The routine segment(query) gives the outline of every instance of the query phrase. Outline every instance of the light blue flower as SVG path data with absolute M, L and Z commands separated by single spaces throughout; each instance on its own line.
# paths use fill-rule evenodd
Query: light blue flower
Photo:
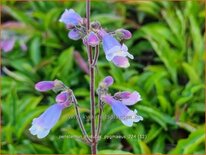
M 83 21 L 82 17 L 78 14 L 72 9 L 67 10 L 66 8 L 63 14 L 62 14 L 59 20 L 59 21 L 64 23 L 65 25 L 66 23 L 67 28 L 71 29 L 72 28 L 73 28 L 78 25 L 82 23 Z
M 71 97 L 71 93 L 67 91 L 64 91 L 62 92 L 56 96 L 56 103 L 51 106 L 42 114 L 37 118 L 35 118 L 33 119 L 31 128 L 28 130 L 30 131 L 32 135 L 37 135 L 37 137 L 41 139 L 42 138 L 46 137 L 49 133 L 52 127 L 56 124 L 60 117 L 63 109 L 64 109 L 70 105 L 71 105 L 72 102 Z
M 103 43 L 103 48 L 106 55 L 106 59 L 109 61 L 110 61 L 116 56 L 126 57 L 127 56 L 132 59 L 133 59 L 133 55 L 131 55 L 128 51 L 128 49 L 126 45 L 125 44 L 121 45 L 114 37 L 109 34 L 105 34 L 107 35 L 104 35 L 102 39 Z
M 56 123 L 59 119 L 63 109 L 65 107 L 60 104 L 57 103 L 51 106 L 42 114 L 37 118 L 34 118 L 32 124 L 31 128 L 28 130 L 30 131 L 32 135 L 37 135 L 37 137 L 41 139 L 42 138 L 46 137 L 49 133 L 51 129 Z
M 105 53 L 106 57 L 106 58 L 108 61 L 112 61 L 115 65 L 119 67 L 126 68 L 130 65 L 127 57 L 129 57 L 131 59 L 135 58 L 128 52 L 128 49 L 126 45 L 124 44 L 120 44 L 117 39 L 116 39 L 111 35 L 102 29 L 97 33 L 101 36 L 102 40 L 103 49 Z
M 115 115 L 121 120 L 123 124 L 130 127 L 132 126 L 134 122 L 138 122 L 144 119 L 142 118 L 144 117 L 137 115 L 137 110 L 131 111 L 133 110 L 131 110 L 120 100 L 118 100 L 113 97 L 109 95 L 106 95 L 102 97 L 103 101 L 109 104 L 111 107 Z

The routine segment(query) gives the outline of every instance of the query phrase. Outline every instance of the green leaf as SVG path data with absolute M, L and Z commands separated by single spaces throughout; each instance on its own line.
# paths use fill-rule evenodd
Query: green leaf
M 17 121 L 17 125 L 15 126 L 15 130 L 16 132 L 15 133 L 19 139 L 22 135 L 22 134 L 25 130 L 28 125 L 32 123 L 32 120 L 45 110 L 45 107 L 37 107 L 39 108 L 34 111 L 22 112 L 20 116 L 19 114 L 19 116 L 16 121 Z
M 170 103 L 165 96 L 157 96 L 158 99 L 160 104 L 163 111 L 166 112 L 166 111 L 171 112 L 172 107 L 171 107 Z
M 33 144 L 34 149 L 35 147 L 36 152 L 41 152 L 43 154 L 52 154 L 53 152 L 52 148 L 48 146 L 49 147 L 47 147 L 43 145 L 37 144 Z
M 31 19 L 33 18 L 28 18 L 28 15 L 24 12 L 21 11 L 23 10 L 19 10 L 13 7 L 5 7 L 5 8 L 9 13 L 10 14 L 16 19 L 19 21 L 29 25 L 35 26 L 37 23 L 36 23 Z
M 138 142 L 141 150 L 142 155 L 143 154 L 151 154 L 150 148 L 149 148 L 145 142 L 141 141 Z
M 63 51 L 62 52 L 60 56 L 59 55 L 57 62 L 58 66 L 55 68 L 54 69 L 52 75 L 51 74 L 52 79 L 55 79 L 53 78 L 57 76 L 59 77 L 63 77 L 61 76 L 65 77 L 68 76 L 71 69 L 72 69 L 73 61 L 73 51 L 74 51 L 73 47 L 71 47 Z
M 41 58 L 41 54 L 40 43 L 40 38 L 39 37 L 35 37 L 32 41 L 31 43 L 30 50 L 30 54 L 32 62 L 36 65 L 40 62 Z
M 169 152 L 172 154 L 193 154 L 196 150 L 197 152 L 197 150 L 199 146 L 203 146 L 204 148 L 205 136 L 205 132 L 204 127 L 202 127 L 200 128 L 194 132 L 191 133 L 187 139 L 183 139 L 179 141 L 177 145 L 174 149 Z
M 152 148 L 152 152 L 153 154 L 160 153 L 164 153 L 165 143 L 165 136 L 166 135 L 162 134 L 161 135 L 160 134 L 156 140 L 155 138 L 154 144 Z
M 198 74 L 195 69 L 196 68 L 194 68 L 189 64 L 185 62 L 182 64 L 184 70 L 187 74 L 189 78 L 192 83 L 200 83 L 200 80 Z
M 161 133 L 162 129 L 162 128 L 154 124 L 152 124 L 150 129 L 147 135 L 147 137 L 145 141 L 147 143 L 148 143 L 154 139 Z
M 167 126 L 167 124 L 170 124 L 175 125 L 175 120 L 168 115 L 163 113 L 159 112 L 160 111 L 154 108 L 149 107 L 142 105 L 138 105 L 137 108 L 140 112 L 140 113 L 144 113 L 148 114 L 150 118 L 157 122 L 159 124 L 166 130 L 168 129 Z

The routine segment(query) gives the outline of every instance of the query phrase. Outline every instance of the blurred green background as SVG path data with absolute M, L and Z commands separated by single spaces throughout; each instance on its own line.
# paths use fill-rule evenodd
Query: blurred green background
M 103 50 L 100 50 L 100 56 L 96 74 L 96 85 L 105 76 L 110 75 L 114 77 L 115 82 L 110 91 L 112 93 L 127 90 L 132 91 L 137 90 L 141 95 L 143 100 L 131 108 L 136 110 L 144 117 L 144 121 L 137 123 L 131 128 L 124 126 L 119 120 L 103 119 L 101 137 L 114 135 L 127 136 L 123 139 L 113 138 L 102 138 L 98 146 L 99 153 L 123 153 L 146 154 L 153 153 L 176 154 L 205 154 L 205 132 L 204 128 L 205 120 L 204 87 L 204 55 L 205 13 L 203 1 L 190 0 L 178 2 L 166 1 L 114 1 L 102 1 L 92 1 L 91 7 L 91 19 L 100 21 L 103 27 L 112 31 L 118 28 L 124 28 L 130 30 L 133 34 L 133 38 L 126 42 L 130 52 L 135 58 L 130 60 L 131 66 L 127 69 L 121 69 L 106 61 Z M 85 17 L 85 1 L 37 1 L 21 2 L 4 0 L 2 4 L 1 17 L 2 24 L 1 31 L 5 35 L 15 36 L 18 41 L 23 41 L 27 47 L 27 51 L 22 51 L 17 41 L 12 52 L 2 52 L 1 80 L 2 88 L 1 149 L 1 153 L 12 154 L 23 153 L 38 154 L 42 153 L 71 154 L 90 153 L 90 148 L 79 139 L 71 138 L 59 138 L 63 135 L 81 135 L 76 120 L 71 118 L 75 116 L 73 107 L 67 108 L 63 113 L 60 120 L 47 137 L 41 140 L 30 134 L 28 130 L 31 125 L 32 119 L 40 114 L 50 105 L 54 103 L 55 96 L 54 92 L 39 93 L 34 88 L 35 83 L 42 80 L 52 80 L 57 79 L 61 80 L 73 89 L 79 102 L 82 116 L 89 116 L 89 77 L 79 66 L 74 57 L 74 51 L 78 51 L 86 61 L 86 50 L 81 41 L 70 40 L 67 36 L 68 32 L 63 24 L 57 21 L 65 8 L 71 8 Z M 104 115 L 111 115 L 112 111 L 109 106 L 105 106 Z M 87 131 L 90 132 L 89 119 L 83 118 Z

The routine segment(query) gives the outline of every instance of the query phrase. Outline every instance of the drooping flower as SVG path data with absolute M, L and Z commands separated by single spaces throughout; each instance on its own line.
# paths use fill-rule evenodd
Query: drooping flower
M 1 49 L 5 52 L 10 52 L 13 48 L 15 43 L 15 39 L 13 38 L 9 38 L 11 39 L 0 40 L 0 49 Z
M 46 137 L 49 133 L 52 127 L 56 124 L 60 117 L 63 109 L 67 107 L 71 104 L 70 93 L 66 91 L 63 92 L 61 92 L 58 96 L 57 94 L 56 101 L 58 103 L 56 103 L 51 106 L 42 114 L 37 118 L 34 118 L 32 124 L 31 128 L 28 130 L 30 131 L 32 135 L 37 135 L 37 137 L 41 139 L 42 138 Z
M 32 135 L 37 135 L 37 137 L 41 139 L 42 138 L 46 137 L 49 133 L 51 129 L 56 123 L 59 119 L 62 111 L 64 108 L 65 107 L 60 104 L 57 103 L 51 106 L 42 114 L 37 118 L 34 118 L 32 124 L 31 128 L 28 130 L 30 131 Z
M 82 23 L 83 21 L 82 17 L 78 14 L 72 9 L 67 10 L 66 8 L 63 14 L 62 14 L 59 20 L 59 21 L 64 23 L 68 29 L 71 29 L 78 25 Z
M 126 91 L 122 92 L 119 92 L 114 94 L 114 98 L 121 100 L 122 103 L 126 105 L 133 105 L 137 102 L 141 101 L 141 97 L 139 93 L 137 91 L 131 92 L 133 93 Z
M 107 33 L 103 30 L 101 30 L 100 29 L 99 34 L 102 38 L 102 43 L 105 54 L 108 61 L 112 61 L 115 65 L 119 67 L 126 68 L 130 65 L 129 64 L 127 57 L 129 57 L 131 59 L 135 58 L 128 52 L 128 49 L 126 45 L 124 44 L 121 45 L 113 36 Z
M 120 100 L 118 100 L 113 97 L 109 95 L 104 95 L 102 98 L 102 100 L 110 105 L 115 115 L 121 120 L 123 124 L 130 127 L 132 126 L 134 122 L 138 122 L 144 119 L 142 118 L 144 117 L 137 115 L 137 110 L 131 111 L 133 110 L 131 110 Z

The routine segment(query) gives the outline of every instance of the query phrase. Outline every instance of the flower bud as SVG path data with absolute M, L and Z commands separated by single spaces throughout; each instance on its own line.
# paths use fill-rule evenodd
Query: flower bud
M 79 30 L 75 29 L 73 29 L 68 33 L 68 37 L 73 40 L 79 40 L 81 38 L 81 34 L 80 34 Z
M 101 28 L 101 24 L 97 21 L 91 23 L 91 27 L 94 29 L 100 29 Z
M 132 36 L 131 32 L 125 29 L 118 29 L 115 31 L 115 35 L 121 40 L 126 39 L 130 39 Z
M 54 80 L 54 88 L 52 89 L 54 92 L 58 92 L 64 90 L 65 90 L 65 86 L 63 82 L 59 80 Z
M 35 89 L 41 92 L 44 92 L 50 90 L 54 88 L 54 81 L 41 81 L 35 84 Z
M 58 103 L 62 103 L 68 100 L 68 92 L 64 91 L 66 92 L 62 92 L 56 96 L 56 102 Z
M 94 32 L 90 32 L 88 35 L 88 36 L 85 37 L 83 41 L 85 43 L 83 44 L 89 45 L 93 47 L 94 47 L 99 44 L 100 41 L 98 37 Z
M 112 77 L 110 76 L 108 76 L 104 78 L 99 84 L 99 86 L 97 90 L 97 94 L 100 96 L 107 94 L 108 90 L 108 87 L 112 85 L 114 81 Z
M 56 92 L 61 90 L 65 90 L 63 89 L 65 88 L 63 83 L 62 82 L 58 80 L 53 80 L 55 81 L 41 81 L 35 84 L 35 89 L 41 92 L 46 92 L 44 91 L 52 90 Z
M 108 77 L 105 77 L 101 83 L 101 85 L 105 85 L 103 86 L 108 87 L 112 85 L 114 81 L 112 77 L 110 76 L 106 76 Z
M 67 91 L 64 91 L 62 92 L 56 96 L 56 102 L 61 105 L 65 107 L 68 107 L 71 103 L 72 102 L 71 97 L 71 93 Z

